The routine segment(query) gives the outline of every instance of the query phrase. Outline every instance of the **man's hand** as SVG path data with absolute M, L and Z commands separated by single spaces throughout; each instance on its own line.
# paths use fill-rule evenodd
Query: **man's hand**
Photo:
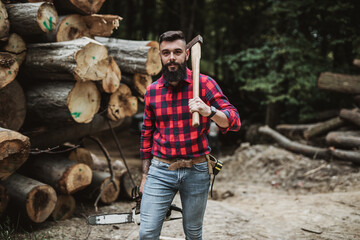
M 203 102 L 200 97 L 196 97 L 194 98 L 189 100 L 189 108 L 191 113 L 195 112 L 199 112 L 199 114 L 205 117 L 209 116 L 211 113 L 211 111 L 210 106 Z
M 142 196 L 143 193 L 144 187 L 147 175 L 148 174 L 142 174 L 142 178 L 139 191 Z

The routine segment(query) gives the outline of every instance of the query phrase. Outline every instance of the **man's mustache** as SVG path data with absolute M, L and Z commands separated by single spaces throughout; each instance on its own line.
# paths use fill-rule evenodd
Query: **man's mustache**
M 171 65 L 174 65 L 181 66 L 181 64 L 176 62 L 170 62 L 168 63 L 167 63 L 163 66 L 167 67 Z

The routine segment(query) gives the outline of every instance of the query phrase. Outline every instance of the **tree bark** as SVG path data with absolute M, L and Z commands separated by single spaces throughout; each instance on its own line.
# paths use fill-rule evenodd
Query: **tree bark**
M 95 40 L 105 45 L 108 49 L 109 55 L 113 57 L 119 66 L 122 72 L 133 73 L 140 73 L 148 75 L 156 75 L 161 71 L 162 67 L 160 58 L 159 53 L 159 46 L 158 42 L 154 41 L 139 41 L 125 40 L 113 38 L 95 37 Z
M 4 180 L 16 171 L 27 159 L 29 154 L 30 148 L 30 143 L 29 138 L 17 132 L 8 129 L 0 128 L 0 180 Z
M 12 130 L 17 131 L 21 128 L 24 122 L 26 114 L 26 105 L 25 96 L 22 88 L 16 80 L 14 80 L 4 88 L 0 89 L 0 127 Z
M 43 2 L 37 3 L 27 3 L 7 4 L 6 6 L 12 31 L 21 35 L 21 36 L 34 35 L 38 34 L 51 32 L 55 29 L 58 22 L 58 15 L 53 3 Z
M 10 24 L 8 18 L 8 14 L 6 9 L 5 4 L 0 1 L 0 41 L 4 41 L 8 40 L 9 34 Z
M 360 126 L 360 112 L 356 108 L 352 110 L 344 109 L 343 108 L 340 112 L 340 116 L 341 118 L 350 122 L 357 125 L 358 126 Z
M 78 191 L 83 189 L 91 183 L 92 175 L 91 169 L 86 165 L 81 163 L 77 163 L 72 161 L 65 157 L 58 154 L 41 154 L 43 155 L 38 155 L 31 158 L 27 162 L 20 170 L 23 174 L 50 185 L 59 192 L 66 194 L 72 194 Z
M 103 191 L 100 200 L 102 203 L 109 204 L 113 202 L 117 199 L 120 192 L 120 180 L 115 178 L 116 188 L 116 190 L 114 186 L 110 181 L 110 174 L 106 172 L 98 171 L 93 171 L 92 179 L 91 184 L 82 191 L 77 194 L 78 196 L 91 200 L 95 200 L 99 195 L 101 191 Z
M 119 22 L 123 20 L 120 16 L 116 15 L 91 14 L 93 15 L 82 16 L 86 24 L 89 29 L 91 35 L 94 36 L 110 37 L 113 33 L 114 29 L 117 29 L 119 26 Z
M 72 124 L 75 122 L 80 123 L 87 123 L 91 122 L 94 116 L 98 112 L 100 105 L 100 93 L 93 82 L 43 82 L 33 86 L 25 92 L 28 112 L 28 117 L 26 121 L 30 124 L 44 125 L 50 127 L 57 127 Z
M 355 163 L 360 164 L 360 152 L 358 151 L 352 151 L 340 150 L 332 148 L 330 148 L 330 153 L 335 157 L 345 161 L 349 161 Z
M 130 88 L 126 85 L 121 83 L 119 88 L 115 93 L 111 94 L 109 102 L 108 107 L 107 115 L 110 120 L 116 121 L 120 120 L 126 117 L 129 117 L 135 114 L 136 114 L 138 108 L 137 99 L 135 96 L 132 96 Z
M 0 217 L 6 209 L 9 201 L 9 196 L 7 190 L 4 185 L 0 183 Z
M 359 148 L 360 146 L 360 131 L 346 131 L 342 132 L 338 131 L 340 132 L 331 132 L 327 134 L 326 138 L 326 142 L 330 145 L 338 146 L 348 148 Z
M 57 201 L 54 210 L 51 215 L 53 219 L 53 220 L 58 221 L 66 220 L 71 218 L 75 210 L 76 204 L 75 198 L 71 195 L 68 195 L 60 194 L 58 195 L 57 196 Z
M 57 146 L 62 144 L 66 142 L 73 142 L 78 143 L 82 138 L 86 136 L 95 134 L 109 129 L 108 123 L 109 119 L 99 114 L 96 114 L 91 122 L 86 124 L 77 124 L 65 127 L 62 127 L 55 129 L 32 130 L 25 133 L 31 140 L 32 147 L 41 148 L 47 148 Z M 115 122 L 111 122 L 112 126 L 115 127 L 119 126 L 123 123 L 123 119 L 119 121 Z
M 56 193 L 54 189 L 50 186 L 30 178 L 29 178 L 16 173 L 11 176 L 3 183 L 8 191 L 10 197 L 9 208 L 11 204 L 13 209 L 17 209 L 18 211 L 25 212 L 28 217 L 35 223 L 40 223 L 46 220 L 50 215 L 54 209 L 57 199 Z
M 0 89 L 3 88 L 10 83 L 15 79 L 18 73 L 19 69 L 19 65 L 17 61 L 15 56 L 11 54 L 3 52 L 0 52 Z
M 338 117 L 337 117 L 321 123 L 319 123 L 317 124 L 304 131 L 304 135 L 305 139 L 309 139 L 315 136 L 325 133 L 329 131 L 340 127 L 344 125 L 345 122 Z
M 21 36 L 15 33 L 11 33 L 9 37 L 6 45 L 1 48 L 1 51 L 4 52 L 14 55 L 17 62 L 19 66 L 22 64 L 25 59 L 26 55 L 26 50 L 27 50 L 25 41 L 23 39 Z
M 290 151 L 303 154 L 304 155 L 315 158 L 326 158 L 329 156 L 328 149 L 314 147 L 294 142 L 290 140 L 273 130 L 267 126 L 265 126 L 259 128 L 259 132 L 271 136 L 275 141 L 279 143 L 279 145 Z
M 128 172 L 126 171 L 124 171 L 120 178 L 121 187 L 120 194 L 123 197 L 131 199 L 132 197 L 132 189 L 135 187 L 132 182 Z M 132 177 L 135 183 L 135 185 L 140 186 L 141 181 L 142 177 L 142 171 L 138 168 L 131 168 L 129 169 Z
M 78 13 L 86 15 L 93 14 L 98 12 L 105 1 L 106 0 L 90 0 L 92 1 L 86 0 L 53 0 L 55 5 L 59 12 L 64 13 Z
M 85 148 L 80 147 L 78 148 L 77 148 L 72 151 L 71 152 L 68 157 L 71 160 L 79 163 L 83 163 L 90 167 L 92 170 L 94 165 L 92 156 L 90 151 Z
M 52 80 L 62 80 L 95 81 L 104 79 L 108 70 L 109 64 L 108 52 L 105 46 L 89 38 L 84 37 L 76 40 L 61 42 L 49 43 L 29 44 L 27 55 L 24 67 L 24 75 L 29 76 L 33 76 L 37 79 Z
M 342 74 L 336 74 L 327 72 L 323 72 L 318 79 L 318 88 L 321 89 L 334 91 L 344 93 L 359 94 L 360 92 L 360 76 L 354 76 Z

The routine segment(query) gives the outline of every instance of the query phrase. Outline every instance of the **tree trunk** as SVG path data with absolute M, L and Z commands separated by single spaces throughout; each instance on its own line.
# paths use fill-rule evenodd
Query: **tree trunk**
M 76 204 L 75 198 L 71 195 L 68 195 L 60 194 L 58 195 L 57 196 L 57 200 L 55 208 L 51 215 L 54 221 L 60 221 L 64 220 L 69 219 L 71 218 L 75 210 Z
M 90 81 L 88 80 L 96 81 L 104 79 L 108 70 L 109 64 L 108 52 L 105 46 L 89 38 L 84 37 L 76 40 L 61 42 L 49 43 L 29 44 L 27 55 L 24 67 L 24 76 L 33 76 L 37 79 L 52 80 L 67 80 Z
M 135 187 L 131 180 L 131 179 L 128 172 L 126 171 L 124 171 L 120 178 L 121 188 L 120 193 L 121 191 L 121 196 L 131 199 L 132 197 L 132 189 Z M 129 169 L 132 177 L 135 183 L 135 185 L 140 186 L 141 181 L 142 177 L 142 171 L 138 168 L 131 168 Z
M 340 116 L 341 118 L 350 122 L 357 125 L 358 126 L 360 126 L 360 111 L 359 113 L 358 109 L 349 110 L 347 109 L 342 109 L 340 112 Z
M 129 117 L 135 114 L 136 114 L 138 108 L 137 99 L 136 97 L 132 96 L 130 88 L 126 85 L 121 83 L 119 88 L 115 93 L 111 94 L 109 102 L 108 107 L 107 115 L 110 120 L 116 121 L 120 120 L 126 117 Z
M 119 27 L 119 23 L 122 19 L 120 16 L 116 15 L 107 15 L 97 14 L 93 14 L 91 15 L 83 16 L 83 18 L 86 24 L 89 29 L 91 35 L 94 36 L 110 37 L 113 33 L 114 29 L 116 29 Z
M 348 131 L 342 132 L 338 131 L 340 132 L 331 132 L 327 134 L 326 138 L 326 142 L 330 145 L 338 146 L 348 148 L 359 148 L 360 146 L 360 131 Z
M 5 4 L 0 1 L 0 41 L 5 41 L 8 39 L 9 35 L 10 24 L 8 18 L 8 14 L 6 9 Z
M 327 72 L 323 72 L 318 79 L 318 88 L 321 89 L 329 90 L 344 93 L 359 94 L 360 92 L 360 76 L 354 76 L 342 74 L 336 74 Z
M 49 127 L 56 127 L 75 122 L 80 123 L 87 123 L 91 122 L 94 116 L 98 112 L 100 105 L 100 93 L 93 82 L 43 82 L 33 86 L 25 92 L 27 102 L 28 116 L 26 121 L 30 124 L 47 125 Z
M 7 85 L 14 80 L 18 73 L 19 68 L 19 64 L 18 63 L 15 56 L 11 54 L 3 52 L 0 52 L 0 89 L 5 87 Z
M 87 199 L 91 200 L 95 200 L 99 195 L 101 191 L 103 191 L 100 200 L 102 203 L 109 204 L 113 202 L 117 199 L 120 192 L 120 182 L 119 180 L 115 178 L 116 187 L 116 191 L 114 185 L 110 181 L 110 174 L 106 172 L 98 171 L 93 171 L 92 180 L 91 184 L 82 191 L 77 194 L 78 195 Z
M 26 105 L 25 96 L 22 88 L 16 80 L 14 80 L 4 88 L 0 89 L 0 127 L 6 128 L 12 130 L 18 131 L 22 126 L 24 122 L 26 114 Z
M 5 211 L 9 201 L 9 196 L 7 191 L 4 185 L 0 183 L 0 215 L 1 217 L 4 211 Z
M 59 12 L 64 13 L 78 13 L 86 15 L 93 14 L 98 12 L 105 1 L 106 0 L 90 0 L 92 1 L 86 0 L 53 0 L 55 5 Z
M 54 189 L 50 186 L 30 178 L 29 178 L 16 173 L 11 176 L 3 183 L 7 190 L 10 197 L 9 207 L 12 206 L 12 209 L 16 209 L 20 212 L 25 212 L 28 217 L 35 223 L 40 223 L 46 220 L 50 215 L 54 209 L 57 199 L 56 193 Z
M 95 37 L 95 41 L 96 40 L 105 45 L 108 49 L 109 55 L 113 57 L 119 66 L 122 72 L 133 73 L 140 73 L 148 75 L 156 75 L 161 71 L 162 67 L 160 58 L 159 53 L 159 46 L 158 42 L 154 41 L 139 41 L 125 40 L 113 38 Z
M 31 143 L 32 147 L 42 148 L 46 148 L 53 147 L 60 145 L 66 142 L 74 142 L 78 143 L 82 138 L 86 136 L 95 134 L 105 130 L 109 129 L 108 121 L 110 121 L 108 118 L 97 114 L 91 122 L 87 124 L 76 124 L 71 126 L 56 128 L 58 129 L 48 129 L 36 131 L 37 130 L 29 131 L 23 134 L 27 135 L 31 139 Z M 120 126 L 123 122 L 123 120 L 115 122 L 111 121 L 111 125 L 114 127 Z
M 16 171 L 27 159 L 29 154 L 30 148 L 30 143 L 29 138 L 17 132 L 8 129 L 0 128 L 0 180 L 4 180 Z
M 26 55 L 26 44 L 22 37 L 19 35 L 15 33 L 10 34 L 10 35 L 6 45 L 0 49 L 3 52 L 9 53 L 15 56 L 15 59 L 20 67 L 21 63 L 22 64 L 25 59 Z
M 345 161 L 349 161 L 355 163 L 360 164 L 360 152 L 358 151 L 353 151 L 339 150 L 332 148 L 330 148 L 330 153 L 335 157 Z
M 92 175 L 91 169 L 86 165 L 81 163 L 77 163 L 57 154 L 42 154 L 41 156 L 39 155 L 35 156 L 28 160 L 26 164 L 20 170 L 24 175 L 28 176 L 50 185 L 51 186 L 58 191 L 65 194 L 72 194 L 78 191 L 83 189 L 91 183 Z
M 92 152 L 91 154 L 93 161 L 93 170 L 96 170 L 104 172 L 109 172 L 109 169 L 107 161 L 105 159 L 101 159 L 94 154 Z M 113 170 L 117 177 L 120 177 L 126 170 L 126 168 L 123 162 L 119 160 L 116 160 L 111 163 Z
M 58 15 L 53 3 L 43 2 L 37 3 L 27 3 L 7 4 L 6 6 L 12 31 L 22 36 L 39 34 L 51 32 L 55 29 L 58 23 Z
M 317 124 L 304 131 L 304 135 L 305 139 L 309 139 L 315 136 L 325 133 L 329 131 L 340 127 L 344 125 L 345 122 L 338 117 L 337 117 L 321 123 L 319 123 Z
M 295 142 L 294 142 L 290 140 L 278 133 L 267 126 L 265 126 L 259 128 L 259 132 L 271 136 L 275 141 L 279 143 L 279 145 L 290 151 L 303 154 L 313 158 L 326 158 L 329 156 L 328 149 L 319 148 L 306 145 Z

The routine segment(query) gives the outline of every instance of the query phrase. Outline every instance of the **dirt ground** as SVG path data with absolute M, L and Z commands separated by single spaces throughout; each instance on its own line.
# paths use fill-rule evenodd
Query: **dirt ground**
M 203 235 L 205 239 L 285 239 L 360 239 L 360 167 L 348 163 L 336 161 L 328 162 L 320 160 L 313 160 L 301 155 L 295 154 L 271 145 L 251 145 L 244 142 L 233 151 L 224 153 L 220 159 L 225 163 L 223 169 L 216 178 L 214 189 L 214 199 L 209 198 L 204 223 Z M 138 239 L 139 226 L 132 224 L 93 226 L 87 224 L 86 217 L 95 214 L 94 208 L 88 203 L 79 202 L 73 218 L 67 220 L 56 222 L 49 220 L 35 227 L 32 234 L 40 239 Z M 138 158 L 138 137 L 129 131 L 128 135 L 121 133 L 119 137 L 127 159 L 133 166 L 141 163 Z M 163 239 L 184 239 L 181 219 L 164 223 L 161 235 Z M 120 200 L 110 205 L 100 205 L 98 213 L 114 213 L 129 212 L 134 205 L 130 200 Z M 120 159 L 120 155 L 114 150 L 109 151 L 114 159 Z M 177 206 L 181 206 L 178 195 L 173 201 Z M 116 149 L 109 139 L 107 146 L 111 149 Z M 101 154 L 93 145 L 95 154 Z

